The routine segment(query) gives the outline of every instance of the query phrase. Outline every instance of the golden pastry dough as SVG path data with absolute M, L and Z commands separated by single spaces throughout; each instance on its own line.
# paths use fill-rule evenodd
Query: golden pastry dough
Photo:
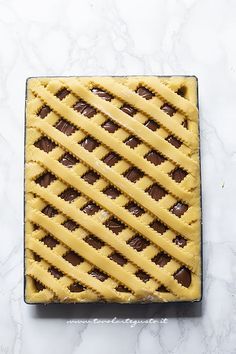
M 197 83 L 195 77 L 88 77 L 30 78 L 27 84 L 26 125 L 25 232 L 25 268 L 26 276 L 25 299 L 29 303 L 72 302 L 147 302 L 198 301 L 201 297 L 201 238 L 199 144 L 197 96 Z

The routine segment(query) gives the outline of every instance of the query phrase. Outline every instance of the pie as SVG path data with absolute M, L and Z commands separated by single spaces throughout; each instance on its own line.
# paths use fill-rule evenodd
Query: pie
M 25 302 L 30 303 L 43 303 L 114 302 L 123 303 L 148 302 L 201 301 L 201 223 L 199 144 L 199 132 L 197 98 L 197 79 L 191 76 L 185 77 L 134 76 L 130 77 L 82 77 L 30 78 L 27 82 L 25 164 Z

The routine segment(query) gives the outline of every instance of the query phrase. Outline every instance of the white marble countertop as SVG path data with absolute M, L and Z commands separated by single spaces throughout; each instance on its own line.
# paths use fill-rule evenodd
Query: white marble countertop
M 235 261 L 236 245 L 235 209 L 236 189 L 236 46 L 235 42 L 236 28 L 236 2 L 232 0 L 99 0 L 39 0 L 0 0 L 0 152 L 1 172 L 0 176 L 1 236 L 0 258 L 1 264 L 0 303 L 0 353 L 44 354 L 111 354 L 152 354 L 161 353 L 193 354 L 198 353 L 217 354 L 236 353 L 236 304 L 235 293 L 236 265 Z M 23 301 L 23 167 L 25 81 L 27 77 L 41 75 L 93 75 L 155 74 L 195 74 L 199 79 L 203 202 L 204 240 L 204 294 L 202 303 L 189 304 L 125 305 L 60 305 L 42 306 L 26 305 Z M 126 319 L 137 320 L 153 319 L 148 323 L 132 323 Z M 113 322 L 96 323 L 103 320 Z M 91 323 L 82 322 L 91 319 Z

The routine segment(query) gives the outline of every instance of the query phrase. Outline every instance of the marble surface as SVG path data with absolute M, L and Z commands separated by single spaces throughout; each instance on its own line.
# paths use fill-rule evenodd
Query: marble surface
M 94 354 L 147 354 L 162 353 L 199 354 L 236 353 L 236 319 L 235 278 L 236 228 L 234 223 L 236 191 L 236 117 L 235 108 L 236 86 L 236 47 L 235 43 L 236 23 L 236 2 L 232 0 L 99 0 L 42 0 L 38 1 L 22 0 L 0 0 L 0 155 L 1 171 L 0 175 L 1 237 L 0 257 L 1 265 L 0 300 L 0 353 L 44 354 Z M 204 294 L 202 303 L 188 304 L 129 305 L 62 305 L 42 306 L 26 305 L 23 301 L 23 167 L 25 81 L 27 77 L 41 75 L 89 75 L 111 74 L 115 75 L 136 74 L 195 74 L 199 79 L 203 202 L 204 240 Z

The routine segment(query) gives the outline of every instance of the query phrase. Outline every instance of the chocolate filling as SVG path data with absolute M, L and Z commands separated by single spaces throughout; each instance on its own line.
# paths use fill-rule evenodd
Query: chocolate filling
M 179 149 L 182 144 L 182 142 L 173 136 L 168 136 L 166 139 L 168 142 L 176 148 Z
M 87 182 L 90 184 L 94 184 L 96 182 L 99 177 L 100 176 L 93 171 L 91 170 L 87 172 L 83 175 L 83 177 L 82 178 Z
M 72 168 L 75 164 L 79 162 L 77 159 L 70 154 L 68 153 L 67 153 L 63 155 L 59 161 L 61 163 L 65 166 L 69 168 Z
M 76 266 L 83 262 L 83 258 L 77 254 L 73 251 L 70 251 L 64 255 L 63 258 L 74 266 Z
M 74 125 L 70 124 L 70 123 L 63 119 L 60 119 L 55 126 L 56 130 L 57 129 L 66 135 L 69 136 L 74 133 L 76 129 Z
M 145 124 L 146 127 L 153 131 L 156 131 L 160 126 L 153 120 L 148 120 Z
M 34 285 L 37 291 L 39 292 L 45 289 L 45 286 L 35 279 L 34 280 Z
M 64 88 L 62 89 L 61 90 L 57 92 L 56 97 L 60 99 L 61 100 L 62 100 L 71 92 L 65 88 Z
M 129 293 L 130 292 L 126 287 L 122 285 L 118 285 L 116 288 L 116 291 L 121 292 Z
M 129 147 L 133 149 L 134 148 L 138 146 L 141 142 L 139 139 L 134 136 L 130 136 L 125 142 L 125 144 L 129 146 Z
M 140 235 L 136 235 L 127 242 L 129 245 L 139 252 L 143 250 L 145 248 L 151 243 L 145 239 L 141 236 Z
M 183 203 L 179 202 L 175 204 L 170 210 L 172 213 L 179 217 L 181 217 L 188 209 L 188 205 L 187 205 Z
M 125 229 L 125 228 L 124 224 L 120 222 L 120 221 L 113 217 L 111 218 L 110 218 L 103 224 L 114 233 L 117 235 L 124 229 Z
M 116 199 L 120 194 L 120 190 L 119 192 L 115 187 L 111 186 L 107 187 L 103 192 L 105 194 L 110 198 L 112 199 Z
M 56 268 L 52 266 L 52 268 L 51 266 L 48 270 L 55 278 L 60 279 L 63 275 L 63 273 Z
M 68 230 L 73 231 L 77 228 L 78 228 L 78 227 L 77 223 L 70 219 L 69 219 L 63 223 L 63 226 L 67 228 Z
M 46 215 L 51 218 L 52 217 L 53 217 L 58 214 L 57 210 L 50 205 L 48 205 L 42 210 L 42 214 L 43 213 Z
M 60 194 L 60 198 L 64 199 L 66 201 L 70 202 L 70 203 L 76 199 L 80 194 L 79 192 L 72 188 L 69 188 L 67 189 Z
M 153 221 L 150 225 L 150 227 L 154 228 L 153 229 L 161 234 L 165 233 L 167 231 L 167 227 L 164 224 L 157 220 Z
M 116 154 L 113 152 L 108 153 L 105 157 L 104 156 L 103 162 L 107 164 L 110 167 L 114 166 L 120 159 L 120 157 Z
M 88 235 L 84 240 L 86 242 L 91 246 L 95 248 L 96 249 L 100 249 L 103 245 L 104 247 L 104 242 L 96 237 L 97 236 L 92 235 Z
M 187 129 L 188 129 L 188 121 L 186 118 L 182 123 L 183 127 Z
M 173 242 L 180 247 L 183 247 L 181 248 L 185 247 L 185 246 L 187 243 L 186 239 L 179 235 L 178 234 L 175 238 L 174 240 L 173 238 Z
M 80 283 L 76 282 L 77 283 L 73 283 L 67 288 L 72 292 L 81 292 L 85 289 L 84 288 Z
M 55 179 L 56 181 L 56 177 L 49 172 L 47 172 L 37 178 L 35 181 L 36 183 L 45 188 L 47 188 Z
M 130 106 L 131 105 L 125 104 L 120 108 L 124 113 L 125 113 L 131 116 L 132 118 L 137 112 L 137 110 Z
M 179 183 L 186 177 L 187 173 L 186 171 L 185 171 L 181 168 L 176 168 L 176 169 L 172 171 L 170 175 L 171 175 L 172 179 L 176 181 L 178 183 Z
M 96 140 L 91 137 L 86 137 L 81 143 L 81 145 L 82 147 L 90 152 L 92 152 L 95 148 L 99 146 L 99 144 Z
M 40 240 L 45 244 L 45 245 L 52 249 L 58 244 L 60 243 L 56 240 L 56 239 L 49 235 L 46 236 Z
M 160 292 L 165 292 L 165 293 L 169 292 L 167 289 L 164 285 L 162 285 L 156 290 Z
M 90 202 L 84 206 L 81 210 L 88 215 L 94 215 L 97 211 L 98 213 L 99 208 L 95 203 Z
M 111 120 L 107 120 L 102 126 L 104 129 L 110 133 L 113 133 L 120 127 L 112 121 Z
M 150 151 L 145 157 L 145 158 L 156 166 L 161 164 L 161 163 L 165 161 L 165 159 L 162 155 L 155 151 Z
M 88 273 L 102 282 L 106 280 L 108 277 L 108 276 L 96 268 L 93 269 L 93 270 Z
M 164 111 L 164 112 L 170 116 L 173 116 L 176 112 L 175 108 L 174 108 L 170 105 L 166 103 L 160 108 Z
M 94 108 L 85 102 L 81 100 L 75 104 L 73 108 L 80 113 L 84 115 L 89 118 L 92 118 L 96 113 L 96 112 L 95 108 Z
M 183 86 L 179 88 L 176 93 L 182 97 L 184 97 L 186 94 L 186 88 L 187 87 Z
M 113 98 L 114 97 L 107 92 L 99 88 L 95 87 L 91 90 L 95 95 L 97 95 L 101 98 L 107 101 L 111 101 Z
M 161 252 L 157 254 L 152 260 L 153 262 L 161 267 L 165 266 L 171 259 L 171 257 L 163 252 Z
M 127 263 L 127 259 L 126 259 L 120 254 L 116 252 L 113 253 L 108 257 L 112 260 L 122 266 Z
M 35 261 L 40 262 L 42 258 L 38 255 L 35 253 L 33 253 L 34 259 Z
M 144 282 L 146 283 L 150 278 L 150 276 L 148 274 L 141 270 L 139 270 L 134 274 Z
M 44 119 L 51 111 L 50 107 L 46 105 L 44 106 L 39 110 L 38 115 L 40 118 Z
M 191 282 L 191 273 L 189 269 L 184 266 L 178 270 L 176 271 L 174 275 L 173 275 L 176 280 L 182 285 L 187 288 L 190 286 Z
M 131 213 L 137 217 L 141 216 L 144 212 L 144 210 L 135 203 L 133 202 L 128 202 L 130 203 L 126 204 L 125 208 Z
M 52 141 L 46 137 L 44 136 L 34 143 L 34 147 L 35 146 L 40 149 L 47 153 L 48 153 L 53 150 L 56 146 L 56 144 Z
M 166 194 L 165 190 L 157 184 L 154 184 L 150 186 L 146 191 L 151 197 L 157 201 L 164 197 Z
M 147 100 L 151 99 L 154 95 L 151 91 L 146 88 L 142 86 L 138 88 L 136 92 L 141 96 Z
M 142 171 L 135 167 L 132 167 L 126 171 L 123 175 L 130 181 L 134 183 L 135 182 L 140 179 L 144 175 Z

